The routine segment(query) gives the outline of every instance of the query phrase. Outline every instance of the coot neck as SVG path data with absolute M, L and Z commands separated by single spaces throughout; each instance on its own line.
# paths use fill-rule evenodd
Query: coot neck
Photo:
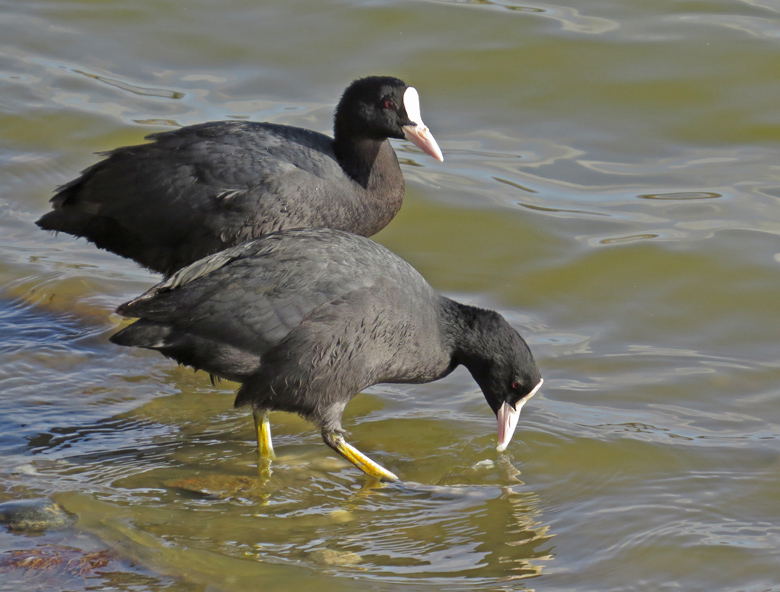
M 473 375 L 482 373 L 495 356 L 497 344 L 496 328 L 500 325 L 503 319 L 497 312 L 463 304 L 442 296 L 441 301 L 441 314 L 444 330 L 444 341 L 451 354 L 453 366 L 463 364 Z
M 347 175 L 366 190 L 370 190 L 377 181 L 377 174 L 379 167 L 390 168 L 394 165 L 400 174 L 400 169 L 389 141 L 385 138 L 374 138 L 362 136 L 356 136 L 340 133 L 337 128 L 333 146 L 336 157 L 340 165 Z M 388 159 L 387 150 L 393 153 L 393 160 Z

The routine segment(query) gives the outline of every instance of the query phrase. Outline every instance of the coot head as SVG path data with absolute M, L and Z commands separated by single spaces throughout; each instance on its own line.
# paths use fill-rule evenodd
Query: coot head
M 345 91 L 338 105 L 335 115 L 334 135 L 337 142 L 349 138 L 353 139 L 363 137 L 380 140 L 387 138 L 406 139 L 412 142 L 425 152 L 440 161 L 444 160 L 442 153 L 433 136 L 421 119 L 419 96 L 415 88 L 407 85 L 401 79 L 385 76 L 373 76 L 355 80 Z
M 498 450 L 503 451 L 510 442 L 516 427 L 522 406 L 539 391 L 543 381 L 527 343 L 509 324 L 501 315 L 493 311 L 480 311 L 480 316 L 475 318 L 475 322 L 482 325 L 476 333 L 481 336 L 480 343 L 476 344 L 463 361 L 484 394 L 485 398 L 497 417 L 498 427 Z

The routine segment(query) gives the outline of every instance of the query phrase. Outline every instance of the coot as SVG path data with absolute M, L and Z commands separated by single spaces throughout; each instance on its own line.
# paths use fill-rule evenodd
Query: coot
M 407 138 L 435 158 L 442 161 L 441 150 L 421 119 L 418 92 L 395 77 L 368 77 L 354 81 L 343 94 L 335 113 L 334 138 L 305 129 L 267 123 L 228 121 L 206 123 L 148 136 L 152 143 L 115 149 L 103 160 L 85 170 L 80 177 L 60 187 L 51 201 L 53 209 L 36 222 L 42 229 L 73 234 L 167 276 L 198 259 L 277 230 L 306 227 L 331 227 L 371 237 L 389 223 L 401 207 L 405 182 L 389 138 Z
M 224 251 L 190 265 L 136 299 L 118 307 L 119 315 L 141 319 L 111 336 L 112 343 L 153 349 L 183 364 L 241 383 L 234 405 L 252 405 L 261 455 L 273 457 L 267 411 L 276 410 L 298 413 L 318 426 L 326 443 L 366 473 L 385 481 L 398 478 L 345 442 L 341 421 L 345 406 L 359 391 L 378 383 L 424 383 L 444 377 L 461 363 L 470 371 L 498 420 L 498 448 L 503 451 L 512 437 L 522 405 L 541 387 L 542 379 L 526 341 L 496 312 L 465 305 L 438 294 L 411 265 L 370 239 L 331 229 L 299 229 L 278 232 Z

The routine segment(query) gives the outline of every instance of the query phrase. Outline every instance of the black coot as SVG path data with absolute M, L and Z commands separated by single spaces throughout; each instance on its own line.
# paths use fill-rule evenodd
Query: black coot
M 103 160 L 85 170 L 81 176 L 61 187 L 51 201 L 53 209 L 36 222 L 41 228 L 87 238 L 99 247 L 131 259 L 166 276 L 207 255 L 281 229 L 308 227 L 337 228 L 369 237 L 385 227 L 400 209 L 404 192 L 404 180 L 395 153 L 387 138 L 406 138 L 440 161 L 441 151 L 420 117 L 418 91 L 393 77 L 369 77 L 354 81 L 345 91 L 335 112 L 334 139 L 309 130 L 267 123 L 228 121 L 206 123 L 148 136 L 152 143 L 115 149 Z
M 179 362 L 240 383 L 235 404 L 253 406 L 261 455 L 273 457 L 267 411 L 278 410 L 297 413 L 319 426 L 326 443 L 366 473 L 386 481 L 397 477 L 345 442 L 340 418 L 347 403 L 360 391 L 376 383 L 425 383 L 446 376 L 461 363 L 470 371 L 498 419 L 498 448 L 503 451 L 512 437 L 521 406 L 539 389 L 542 380 L 526 341 L 496 312 L 461 304 L 438 294 L 411 265 L 370 239 L 331 229 L 298 229 L 274 233 L 196 262 L 136 299 L 118 307 L 118 314 L 141 319 L 111 336 L 112 343 L 154 349 Z

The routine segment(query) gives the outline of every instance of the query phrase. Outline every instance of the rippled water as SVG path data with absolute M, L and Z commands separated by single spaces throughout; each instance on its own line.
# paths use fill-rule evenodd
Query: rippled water
M 382 590 L 780 590 L 780 414 L 777 403 L 780 252 L 780 105 L 780 7 L 766 0 L 679 2 L 352 1 L 228 2 L 0 2 L 0 500 L 49 496 L 80 517 L 75 529 L 41 535 L 0 534 L 0 590 L 236 590 L 261 589 Z M 403 484 L 371 489 L 356 470 L 332 454 L 309 424 L 292 415 L 272 414 L 278 457 L 270 480 L 257 475 L 251 418 L 232 408 L 234 384 L 211 382 L 154 354 L 117 348 L 106 340 L 120 322 L 114 307 L 155 283 L 154 275 L 68 236 L 48 236 L 34 226 L 54 188 L 96 160 L 92 153 L 139 141 L 149 132 L 229 116 L 329 130 L 334 102 L 348 82 L 361 75 L 397 74 L 420 90 L 424 118 L 444 150 L 445 162 L 435 162 L 404 141 L 395 143 L 408 181 L 405 208 L 377 239 L 411 262 L 443 293 L 501 310 L 529 340 L 545 377 L 545 388 L 524 409 L 514 442 L 504 456 L 495 452 L 495 420 L 466 371 L 429 386 L 378 386 L 350 403 L 343 422 L 357 446 L 404 479 Z M 19 565 L 34 552 L 61 560 Z

